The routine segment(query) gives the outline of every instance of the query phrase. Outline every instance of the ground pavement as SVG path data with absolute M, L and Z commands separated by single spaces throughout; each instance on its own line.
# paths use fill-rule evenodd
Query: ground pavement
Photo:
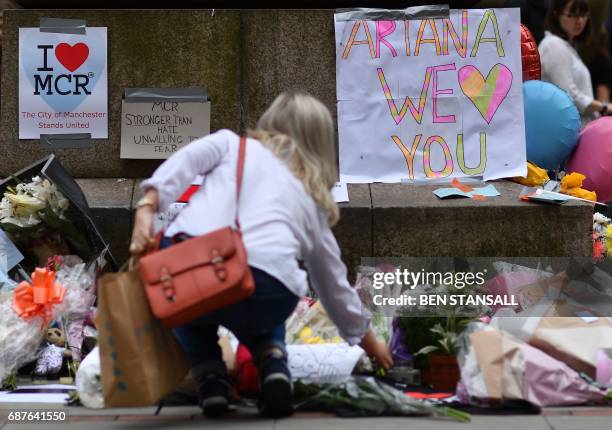
M 299 413 L 287 419 L 273 420 L 258 418 L 255 408 L 240 408 L 235 412 L 220 420 L 211 420 L 204 418 L 197 407 L 167 407 L 162 409 L 159 415 L 155 415 L 156 408 L 141 408 L 94 410 L 81 407 L 71 407 L 63 408 L 70 416 L 70 423 L 47 424 L 11 424 L 6 422 L 6 412 L 12 409 L 37 408 L 45 408 L 45 405 L 8 404 L 0 404 L 0 430 L 44 430 L 82 429 L 93 430 L 122 429 L 146 430 L 161 429 L 204 429 L 219 430 L 223 429 L 254 430 L 302 430 L 323 429 L 346 430 L 434 430 L 438 429 L 523 430 L 612 430 L 612 408 L 546 408 L 541 415 L 486 416 L 473 415 L 470 423 L 459 423 L 423 418 L 395 417 L 373 418 L 337 418 L 331 415 L 315 413 Z M 48 406 L 54 410 L 59 410 L 58 405 Z

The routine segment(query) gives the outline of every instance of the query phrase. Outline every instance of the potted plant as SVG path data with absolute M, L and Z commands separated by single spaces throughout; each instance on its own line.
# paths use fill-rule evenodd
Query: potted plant
M 434 389 L 441 390 L 450 390 L 454 391 L 460 378 L 460 374 L 456 354 L 455 346 L 458 334 L 467 324 L 471 320 L 468 318 L 457 318 L 452 316 L 446 318 L 444 325 L 439 322 L 432 326 L 429 331 L 433 336 L 435 343 L 423 347 L 415 353 L 415 356 L 425 356 L 429 359 L 422 368 L 422 382 L 427 385 L 431 385 Z

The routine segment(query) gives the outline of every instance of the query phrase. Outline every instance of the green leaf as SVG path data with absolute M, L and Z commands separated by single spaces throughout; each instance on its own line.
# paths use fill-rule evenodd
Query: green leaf
M 442 415 L 456 420 L 462 422 L 467 422 L 471 421 L 471 416 L 469 413 L 456 409 L 448 407 L 439 407 L 439 411 Z
M 16 371 L 13 371 L 4 379 L 0 385 L 2 389 L 11 391 L 16 389 L 17 387 L 17 375 Z
M 69 391 L 69 395 L 67 400 L 66 401 L 66 406 L 83 406 L 81 401 L 77 390 Z
M 431 353 L 439 350 L 439 347 L 435 345 L 430 345 L 422 348 L 414 354 L 415 356 L 422 355 L 427 355 Z
M 402 392 L 371 377 L 364 377 L 354 376 L 340 384 L 304 384 L 298 380 L 294 386 L 295 410 L 313 410 L 333 412 L 341 407 L 365 412 L 368 415 L 400 415 L 407 416 L 416 415 L 420 416 L 447 417 L 459 421 L 468 421 L 470 418 L 469 414 L 446 407 L 441 407 L 429 404 L 420 400 L 410 398 Z
M 29 227 L 23 227 L 12 223 L 6 222 L 2 222 L 4 223 L 0 223 L 0 229 L 4 230 L 6 233 L 19 234 L 28 234 L 33 232 L 37 230 L 38 225 Z
M 440 323 L 439 323 L 435 325 L 429 330 L 433 333 L 438 334 L 442 336 L 445 336 L 448 332 L 445 328 L 444 329 Z
M 441 343 L 442 348 L 441 348 L 444 353 L 448 355 L 453 355 L 454 353 L 454 346 L 450 340 L 451 339 L 446 338 L 439 341 L 440 345 Z

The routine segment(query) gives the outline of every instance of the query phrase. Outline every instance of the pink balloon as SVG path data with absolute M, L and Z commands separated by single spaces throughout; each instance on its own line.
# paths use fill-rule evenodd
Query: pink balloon
M 588 124 L 581 132 L 579 138 L 579 142 L 567 165 L 567 173 L 576 172 L 584 174 L 587 177 L 583 184 L 583 188 L 596 192 L 598 201 L 603 202 L 607 202 L 612 201 L 612 117 L 603 117 Z

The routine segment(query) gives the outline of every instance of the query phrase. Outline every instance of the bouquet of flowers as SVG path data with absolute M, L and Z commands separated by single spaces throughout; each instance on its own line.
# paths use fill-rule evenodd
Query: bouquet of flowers
M 19 249 L 25 254 L 27 262 L 32 266 L 44 266 L 48 258 L 54 255 L 64 255 L 74 253 L 78 255 L 87 255 L 89 251 L 87 240 L 83 235 L 67 217 L 67 213 L 70 209 L 70 201 L 60 192 L 55 184 L 39 176 L 34 176 L 30 182 L 18 182 L 16 186 L 8 186 L 0 202 L 0 229 L 4 230 Z
M 597 262 L 602 261 L 606 256 L 612 258 L 612 220 L 599 213 L 594 213 L 593 232 L 593 259 Z
M 21 366 L 37 359 L 40 345 L 44 337 L 44 332 L 40 327 L 40 318 L 35 321 L 27 321 L 17 315 L 13 310 L 13 291 L 0 291 L 0 388 L 13 373 Z

